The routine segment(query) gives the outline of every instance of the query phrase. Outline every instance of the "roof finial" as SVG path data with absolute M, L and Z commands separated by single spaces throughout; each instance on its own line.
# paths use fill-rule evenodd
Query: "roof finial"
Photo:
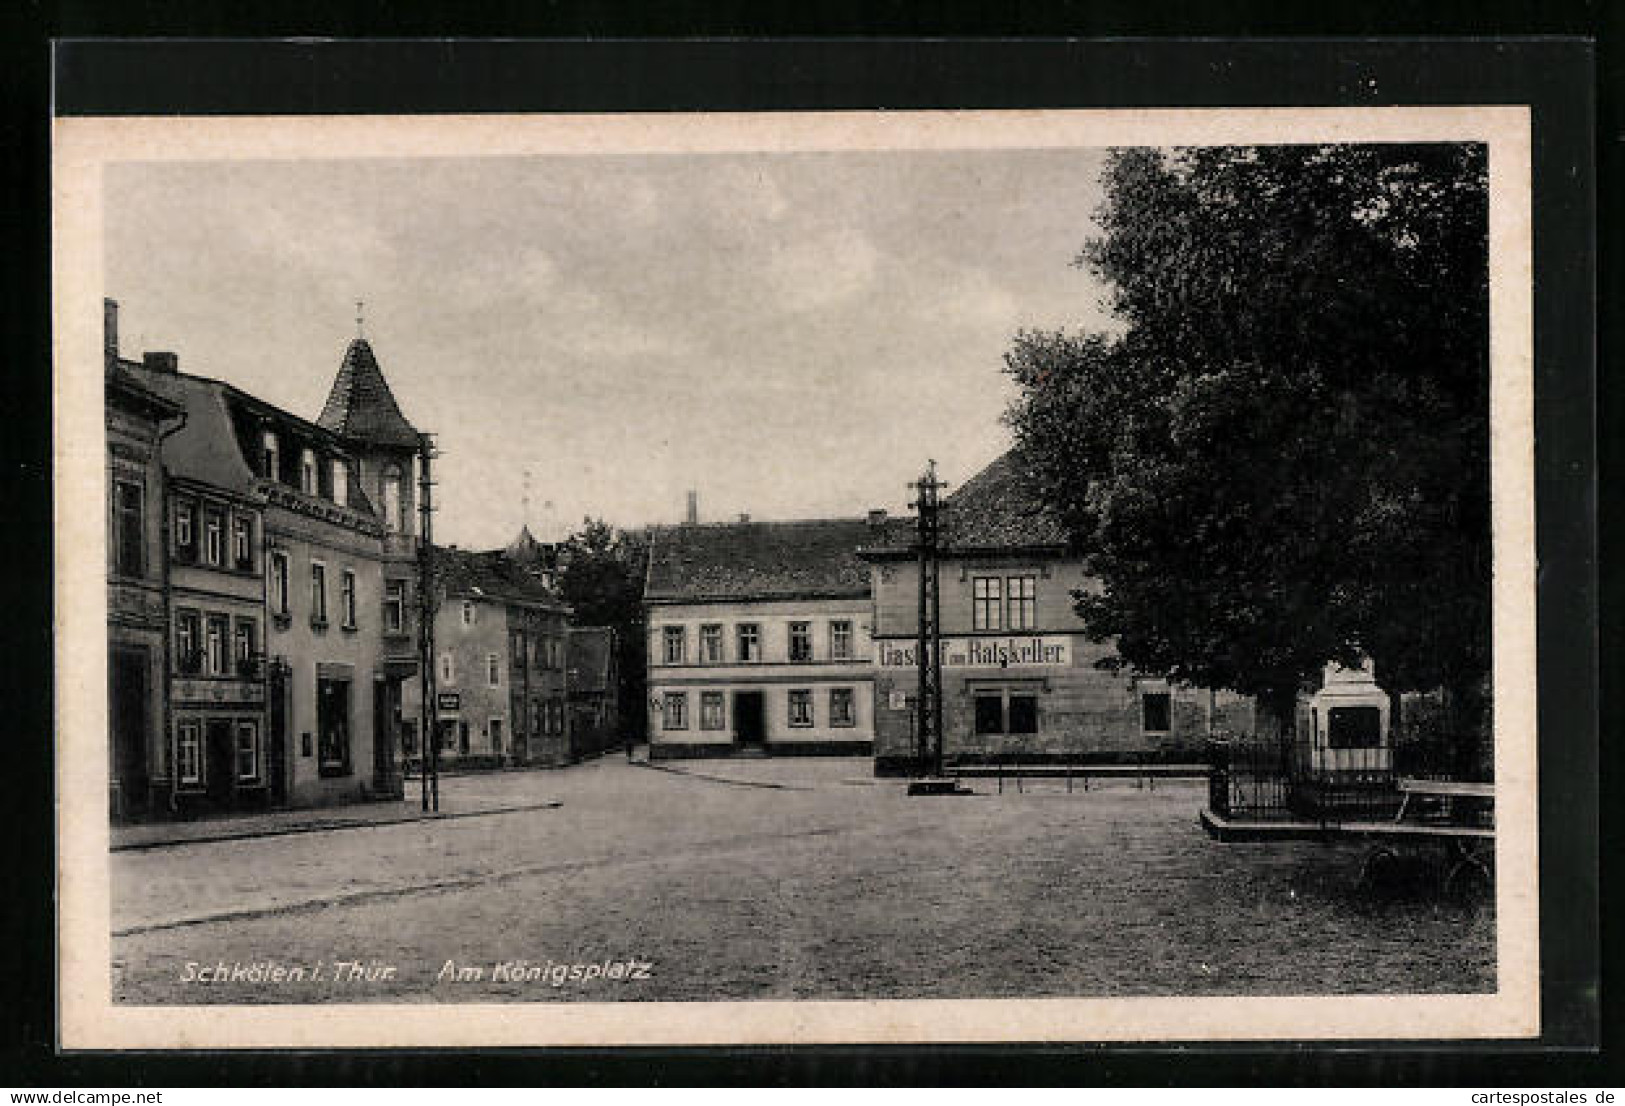
M 364 301 L 357 299 L 356 304 L 357 312 L 356 316 L 357 332 L 358 339 L 364 339 Z

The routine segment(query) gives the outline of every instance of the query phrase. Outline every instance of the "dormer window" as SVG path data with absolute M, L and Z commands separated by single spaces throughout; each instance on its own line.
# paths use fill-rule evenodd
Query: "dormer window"
M 308 495 L 318 495 L 318 473 L 315 455 L 311 449 L 304 449 L 301 458 L 300 481 L 300 490 Z
M 332 477 L 333 501 L 341 506 L 347 505 L 347 468 L 344 460 L 335 458 L 332 463 Z
M 278 480 L 280 475 L 279 458 L 279 446 L 277 437 L 272 431 L 266 431 L 262 437 L 262 475 L 266 478 L 272 480 Z

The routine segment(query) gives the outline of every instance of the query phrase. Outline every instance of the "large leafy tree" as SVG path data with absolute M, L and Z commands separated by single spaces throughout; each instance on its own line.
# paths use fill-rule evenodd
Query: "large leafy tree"
M 1022 462 L 1058 509 L 1100 585 L 1078 596 L 1078 610 L 1095 637 L 1115 639 L 1118 660 L 1142 670 L 1258 695 L 1279 718 L 1327 661 L 1370 656 L 1389 691 L 1445 687 L 1472 724 L 1490 657 L 1487 180 L 1482 146 L 1440 145 L 1117 150 L 1107 162 L 1098 228 L 1077 261 L 1104 281 L 1119 328 L 1105 334 L 1023 333 L 1005 359 L 1021 391 L 1009 414 Z
M 645 681 L 645 645 L 643 625 L 642 588 L 647 546 L 641 534 L 617 530 L 602 519 L 585 518 L 581 529 L 567 537 L 562 549 L 560 586 L 564 599 L 572 608 L 572 622 L 584 626 L 609 626 L 616 631 L 618 649 L 619 695 L 622 725 L 638 736 L 647 717 L 643 704 Z

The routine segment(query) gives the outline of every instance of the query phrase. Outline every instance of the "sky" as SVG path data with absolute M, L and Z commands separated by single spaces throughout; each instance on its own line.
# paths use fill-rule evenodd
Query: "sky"
M 1017 330 L 1110 327 L 1100 285 L 1071 263 L 1092 231 L 1103 151 L 1084 149 L 534 157 L 114 164 L 105 176 L 106 295 L 120 302 L 121 352 L 176 351 L 181 370 L 222 379 L 306 418 L 316 418 L 362 312 L 365 333 L 407 418 L 439 440 L 437 540 L 478 548 L 506 544 L 526 521 L 542 539 L 560 538 L 589 514 L 626 527 L 682 520 L 687 489 L 698 491 L 701 520 L 855 516 L 873 508 L 905 510 L 909 483 L 932 457 L 951 486 L 965 481 L 1010 444 L 1000 417 L 1014 393 L 1001 360 Z

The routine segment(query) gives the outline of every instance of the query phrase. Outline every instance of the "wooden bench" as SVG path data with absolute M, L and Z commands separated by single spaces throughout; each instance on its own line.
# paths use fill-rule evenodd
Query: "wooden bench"
M 1373 869 L 1383 861 L 1398 859 L 1398 846 L 1409 843 L 1445 845 L 1448 850 L 1447 869 L 1441 887 L 1447 894 L 1458 878 L 1474 871 L 1488 884 L 1492 879 L 1494 826 L 1471 824 L 1457 819 L 1456 800 L 1469 800 L 1475 803 L 1494 803 L 1494 785 L 1489 783 L 1403 778 L 1397 781 L 1402 800 L 1393 821 L 1343 823 L 1341 829 L 1345 833 L 1386 841 L 1371 848 L 1362 862 L 1360 877 L 1362 884 L 1370 881 Z M 1412 799 L 1442 800 L 1442 820 L 1417 820 Z

